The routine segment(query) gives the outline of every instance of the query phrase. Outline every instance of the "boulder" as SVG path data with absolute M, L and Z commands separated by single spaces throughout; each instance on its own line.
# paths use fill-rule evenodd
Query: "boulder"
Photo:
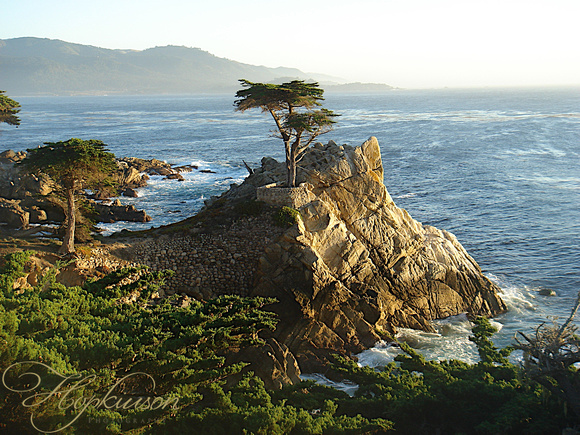
M 121 195 L 127 197 L 131 197 L 135 198 L 139 197 L 139 195 L 137 191 L 135 189 L 131 188 L 125 188 L 121 193 Z
M 15 163 L 19 160 L 0 159 L 0 193 L 2 197 L 10 199 L 23 199 L 35 196 L 45 196 L 51 194 L 55 186 L 51 178 L 45 174 L 27 174 L 21 171 L 21 168 Z
M 12 150 L 7 150 L 1 153 L 0 154 L 0 161 L 5 162 L 7 161 L 14 162 L 17 156 L 16 152 Z
M 116 174 L 116 180 L 121 188 L 125 187 L 128 188 L 135 188 L 142 187 L 146 186 L 148 178 L 145 174 L 141 174 L 135 167 L 120 168 L 122 169 Z
M 65 219 L 64 208 L 64 202 L 53 196 L 41 197 L 35 196 L 31 196 L 21 200 L 21 207 L 30 213 L 30 223 L 44 223 L 45 221 L 56 222 L 61 222 Z
M 541 288 L 540 290 L 539 288 L 538 294 L 542 296 L 557 296 L 557 294 L 553 289 L 547 288 Z
M 30 217 L 30 223 L 34 223 L 37 224 L 46 222 L 48 218 L 47 213 L 46 211 L 36 206 L 34 206 L 29 209 Z
M 19 193 L 20 193 L 19 197 L 34 196 L 46 196 L 53 192 L 55 185 L 54 181 L 47 175 L 42 173 L 36 174 L 26 174 L 22 176 L 20 180 Z
M 163 179 L 175 179 L 179 181 L 185 181 L 184 177 L 179 173 L 170 173 Z
M 139 173 L 146 172 L 155 172 L 161 168 L 171 169 L 171 165 L 165 162 L 155 159 L 148 160 L 132 157 L 126 158 L 120 158 L 118 162 L 125 162 L 127 165 L 127 167 L 131 167 L 136 169 Z
M 16 200 L 11 200 L 3 198 L 0 198 L 0 222 L 5 224 L 9 228 L 26 228 L 29 226 L 30 218 L 30 213 L 24 210 L 20 205 L 20 201 Z
M 225 356 L 228 364 L 243 362 L 250 363 L 240 373 L 230 377 L 229 382 L 234 383 L 240 380 L 244 373 L 250 371 L 263 380 L 267 389 L 274 390 L 278 390 L 287 385 L 292 385 L 300 382 L 300 370 L 297 362 L 294 356 L 285 345 L 272 338 L 267 338 L 263 345 L 238 348 L 231 348 L 226 351 Z
M 171 168 L 161 167 L 157 168 L 151 168 L 148 172 L 149 174 L 167 176 L 175 174 Z
M 97 214 L 97 220 L 101 222 L 110 222 L 108 223 L 119 221 L 142 222 L 148 222 L 152 219 L 144 210 L 138 210 L 132 205 L 119 205 L 120 201 L 117 200 L 114 204 L 109 206 L 95 203 L 93 206 Z
M 184 165 L 180 166 L 177 166 L 173 168 L 175 171 L 180 172 L 192 172 L 194 168 L 197 169 L 197 166 L 189 165 Z

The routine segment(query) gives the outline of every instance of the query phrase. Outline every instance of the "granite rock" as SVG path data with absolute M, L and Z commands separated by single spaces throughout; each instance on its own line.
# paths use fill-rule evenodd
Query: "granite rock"
M 494 316 L 505 311 L 506 307 L 499 295 L 500 289 L 482 274 L 482 270 L 451 233 L 417 222 L 403 209 L 396 206 L 383 183 L 383 169 L 379 145 L 375 138 L 371 138 L 359 147 L 339 146 L 332 142 L 325 146 L 318 144 L 310 149 L 301 163 L 298 182 L 310 184 L 315 199 L 299 208 L 301 220 L 267 248 L 259 262 L 252 294 L 277 298 L 279 302 L 272 307 L 281 318 L 274 337 L 290 348 L 300 361 L 303 371 L 315 370 L 321 358 L 332 352 L 360 352 L 380 339 L 383 332 L 394 333 L 398 327 L 412 328 L 433 331 L 431 320 L 463 313 L 474 315 Z M 284 173 L 283 164 L 268 159 L 245 183 L 252 184 L 267 181 L 282 182 Z

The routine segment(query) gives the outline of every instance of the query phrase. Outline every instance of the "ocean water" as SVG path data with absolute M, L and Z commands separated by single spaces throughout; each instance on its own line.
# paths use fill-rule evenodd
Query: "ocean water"
M 381 146 L 386 185 L 395 202 L 419 221 L 453 232 L 486 273 L 501 288 L 510 312 L 493 320 L 500 330 L 494 340 L 501 346 L 511 343 L 516 331 L 530 332 L 539 323 L 567 317 L 580 288 L 580 88 L 521 89 L 433 90 L 398 90 L 379 94 L 327 95 L 325 106 L 341 114 L 335 130 L 322 137 L 321 141 L 333 140 L 340 144 L 359 145 L 370 136 L 376 136 Z M 233 112 L 233 95 L 201 96 L 178 96 L 28 97 L 16 98 L 22 105 L 20 128 L 0 126 L 0 149 L 21 150 L 73 137 L 103 140 L 116 155 L 159 159 L 178 164 L 193 164 L 216 173 L 186 172 L 184 182 L 153 177 L 148 187 L 140 189 L 138 199 L 121 198 L 124 203 L 133 203 L 153 216 L 153 221 L 147 224 L 116 223 L 106 226 L 107 231 L 147 228 L 181 220 L 198 211 L 206 199 L 227 189 L 231 183 L 240 183 L 246 175 L 242 160 L 256 168 L 264 155 L 283 160 L 282 142 L 272 136 L 273 122 L 259 111 L 242 113 Z M 432 359 L 459 358 L 468 361 L 477 361 L 477 352 L 467 338 L 471 327 L 464 315 L 438 321 L 436 335 L 403 329 L 399 336 Z M 361 363 L 375 366 L 391 361 L 398 350 L 382 342 L 359 355 Z M 541 288 L 553 289 L 557 296 L 547 297 L 538 294 Z

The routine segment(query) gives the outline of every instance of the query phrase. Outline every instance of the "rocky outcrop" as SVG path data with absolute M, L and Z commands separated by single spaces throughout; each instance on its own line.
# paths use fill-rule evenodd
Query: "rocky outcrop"
M 0 205 L 0 223 L 4 223 L 6 228 L 26 228 L 29 223 L 37 224 L 51 222 L 60 222 L 64 221 L 63 203 L 51 195 L 58 187 L 50 177 L 43 173 L 32 174 L 22 171 L 18 164 L 27 156 L 25 151 L 16 152 L 10 150 L 0 153 L 0 197 L 2 201 Z M 137 188 L 146 186 L 149 178 L 146 174 L 140 172 L 138 168 L 149 165 L 149 168 L 171 168 L 169 164 L 155 160 L 149 161 L 135 158 L 135 166 L 131 166 L 131 158 L 127 161 L 120 159 L 118 163 L 118 171 L 112 176 L 118 188 L 110 188 L 95 192 L 88 198 L 102 200 L 117 194 L 117 190 L 125 196 L 134 197 L 138 196 Z M 99 204 L 94 206 L 99 210 L 90 218 L 105 222 L 113 222 L 121 220 L 143 222 L 152 220 L 144 211 L 136 210 L 134 206 L 127 206 Z M 169 173 L 181 177 L 178 171 L 170 169 Z
M 506 307 L 499 295 L 499 289 L 484 276 L 481 269 L 451 233 L 418 223 L 404 210 L 396 207 L 383 182 L 383 170 L 378 141 L 372 138 L 359 147 L 317 144 L 308 151 L 301 162 L 297 180 L 301 187 L 297 194 L 271 186 L 285 181 L 285 165 L 269 158 L 242 183 L 215 199 L 197 216 L 164 229 L 163 236 L 137 242 L 128 260 L 142 261 L 154 268 L 171 268 L 177 272 L 166 288 L 167 293 L 183 292 L 200 299 L 208 299 L 224 293 L 273 297 L 279 301 L 270 307 L 280 318 L 277 328 L 270 337 L 293 353 L 304 372 L 319 371 L 330 353 L 358 353 L 401 326 L 432 331 L 431 320 L 461 313 L 491 316 L 504 312 Z M 284 204 L 298 208 L 300 217 L 295 225 L 286 229 L 273 226 L 272 214 Z M 261 189 L 260 198 L 273 205 L 256 202 L 258 189 L 269 185 L 268 189 Z M 279 370 L 281 358 L 277 357 L 278 365 L 271 361 L 272 371 Z
M 283 386 L 295 384 L 300 382 L 300 370 L 297 362 L 294 356 L 285 345 L 272 338 L 267 338 L 263 345 L 239 348 L 229 348 L 225 353 L 226 360 L 228 364 L 232 364 L 242 362 L 249 363 L 241 372 L 228 378 L 230 383 L 235 383 L 241 379 L 245 373 L 251 371 L 263 380 L 266 388 L 273 390 L 281 389 Z
M 172 228 L 162 237 L 140 242 L 134 247 L 132 259 L 145 262 L 154 268 L 170 268 L 176 271 L 166 292 L 184 292 L 196 298 L 207 299 L 226 293 L 273 297 L 279 302 L 269 307 L 278 314 L 280 320 L 272 338 L 293 352 L 305 372 L 320 370 L 330 353 L 358 353 L 401 326 L 432 331 L 431 320 L 467 312 L 471 315 L 494 316 L 506 310 L 497 287 L 484 276 L 481 269 L 451 233 L 418 223 L 404 210 L 396 207 L 383 182 L 383 167 L 377 140 L 372 138 L 359 147 L 317 144 L 308 151 L 301 162 L 297 180 L 300 185 L 297 194 L 272 186 L 285 180 L 285 165 L 268 158 L 242 183 L 217 198 L 196 217 Z M 283 203 L 298 208 L 300 219 L 288 230 L 273 226 L 272 215 Z M 260 189 L 260 199 L 273 203 L 260 208 L 256 199 Z M 231 219 L 222 228 L 215 223 L 225 217 Z
M 46 174 L 26 174 L 21 172 L 19 167 L 14 164 L 22 160 L 20 152 L 12 159 L 8 159 L 4 158 L 0 159 L 0 188 L 1 196 L 8 199 L 21 199 L 41 195 L 41 196 L 48 195 L 54 190 L 54 183 Z M 5 155 L 7 152 L 1 153 Z
M 404 210 L 396 206 L 383 183 L 383 170 L 378 141 L 372 137 L 360 147 L 338 146 L 332 142 L 325 146 L 319 144 L 310 150 L 302 160 L 298 181 L 310 187 L 314 199 L 299 208 L 301 218 L 298 224 L 288 230 L 274 243 L 266 247 L 257 269 L 253 295 L 275 297 L 280 301 L 272 307 L 280 317 L 280 323 L 275 335 L 280 342 L 287 345 L 299 359 L 303 370 L 315 369 L 319 361 L 326 353 L 338 351 L 358 352 L 378 341 L 382 331 L 393 332 L 398 326 L 432 331 L 431 320 L 465 312 L 475 315 L 493 316 L 507 310 L 498 293 L 499 289 L 483 275 L 481 269 L 451 233 L 418 223 Z M 285 166 L 269 160 L 243 183 L 255 187 L 264 182 L 278 182 L 283 180 Z M 241 187 L 247 193 L 255 189 Z
M 127 166 L 133 168 L 140 173 L 146 173 L 152 175 L 166 175 L 172 172 L 170 164 L 166 162 L 155 159 L 148 160 L 132 157 L 123 157 L 118 160 L 123 163 Z
M 24 211 L 20 205 L 20 201 L 10 200 L 4 198 L 0 198 L 0 222 L 4 223 L 9 228 L 27 228 L 30 221 L 30 212 Z
M 179 176 L 181 172 L 190 172 L 199 167 L 190 165 L 174 166 L 166 162 L 155 159 L 148 160 L 132 157 L 126 157 L 118 160 L 121 165 L 126 165 L 127 167 L 135 169 L 139 173 L 145 173 L 151 175 L 159 175 L 167 177 L 169 179 L 175 179 L 182 180 L 182 177 Z
M 110 205 L 105 205 L 97 203 L 93 204 L 98 221 L 103 222 L 129 221 L 134 222 L 148 222 L 152 219 L 145 211 L 136 209 L 135 205 L 123 205 L 118 202 L 116 204 Z

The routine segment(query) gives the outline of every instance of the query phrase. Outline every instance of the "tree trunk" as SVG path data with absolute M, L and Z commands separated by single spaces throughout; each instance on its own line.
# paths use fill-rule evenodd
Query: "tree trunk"
M 75 252 L 74 244 L 75 232 L 76 218 L 76 214 L 74 194 L 74 180 L 71 184 L 67 183 L 66 189 L 67 201 L 67 213 L 65 223 L 65 233 L 62 245 L 58 252 L 63 254 L 67 254 Z
M 297 163 L 297 150 L 300 142 L 298 137 L 292 145 L 286 144 L 286 156 L 287 178 L 287 183 L 288 187 L 296 187 Z
M 287 183 L 288 187 L 295 187 L 296 183 L 296 162 L 295 158 L 291 158 L 287 163 Z

